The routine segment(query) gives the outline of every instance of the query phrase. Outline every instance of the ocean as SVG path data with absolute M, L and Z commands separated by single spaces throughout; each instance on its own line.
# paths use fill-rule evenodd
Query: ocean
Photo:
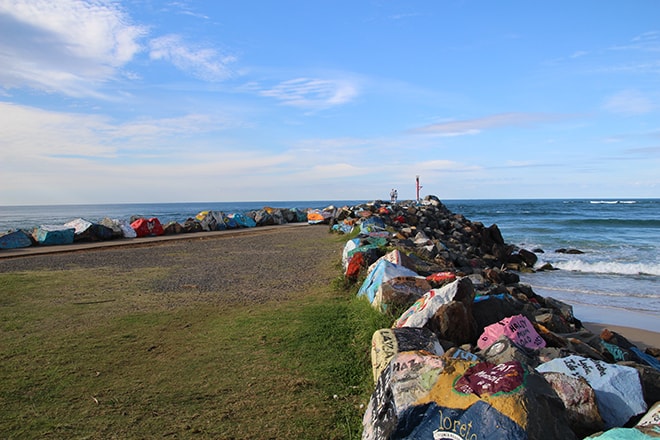
M 521 275 L 521 281 L 531 285 L 536 293 L 545 297 L 549 296 L 571 304 L 577 317 L 585 321 L 627 326 L 660 332 L 660 199 L 580 199 L 534 200 L 442 200 L 449 209 L 473 221 L 479 221 L 486 225 L 497 224 L 506 242 L 529 250 L 542 249 L 537 266 L 548 263 L 560 270 Z M 79 217 L 96 222 L 105 217 L 127 219 L 134 215 L 157 217 L 163 223 L 170 221 L 182 221 L 204 210 L 219 210 L 227 213 L 244 212 L 269 206 L 281 208 L 323 208 L 330 205 L 338 206 L 359 204 L 364 201 L 347 200 L 343 201 L 247 202 L 75 205 L 41 206 L 0 206 L 0 232 L 12 229 L 31 229 L 41 224 L 62 224 Z M 569 254 L 554 252 L 560 248 L 581 250 L 583 254 Z
M 585 321 L 626 326 L 660 332 L 660 199 L 614 199 L 545 200 L 481 200 L 445 201 L 445 205 L 454 212 L 463 214 L 472 221 L 480 221 L 486 225 L 497 224 L 506 242 L 529 250 L 542 249 L 536 268 L 547 262 L 560 270 L 521 275 L 521 281 L 530 285 L 537 294 L 558 299 L 572 305 L 577 318 Z M 569 254 L 554 252 L 561 249 L 579 249 L 583 254 Z

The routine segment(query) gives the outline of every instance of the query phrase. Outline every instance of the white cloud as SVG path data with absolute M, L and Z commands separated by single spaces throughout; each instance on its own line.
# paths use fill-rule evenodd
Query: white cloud
M 414 164 L 414 167 L 420 171 L 425 172 L 456 172 L 477 171 L 482 168 L 479 166 L 466 164 L 450 160 L 430 160 Z
M 540 165 L 539 164 L 533 161 L 512 160 L 509 160 L 505 161 L 505 167 L 516 168 L 520 168 L 537 167 Z
M 624 45 L 616 46 L 611 49 L 615 50 L 631 50 L 651 52 L 656 52 L 660 51 L 660 31 L 650 31 L 641 34 L 633 38 L 629 44 Z
M 195 114 L 163 119 L 143 118 L 125 122 L 118 122 L 104 116 L 55 112 L 19 105 L 0 102 L 0 185 L 0 199 L 7 204 L 21 204 L 27 201 L 16 197 L 28 197 L 30 203 L 67 203 L 190 199 L 196 197 L 206 200 L 220 199 L 216 192 L 234 186 L 239 192 L 248 189 L 250 194 L 265 194 L 275 183 L 285 187 L 300 181 L 302 175 L 314 178 L 354 175 L 350 165 L 329 166 L 326 157 L 301 165 L 295 152 L 273 152 L 254 147 L 238 147 L 234 144 L 224 146 L 218 141 L 209 142 L 205 136 L 234 123 L 215 116 Z M 130 194 L 128 188 L 141 188 L 134 194 Z
M 589 54 L 585 51 L 578 51 L 580 50 L 576 51 L 572 54 L 571 53 L 570 58 L 575 59 L 583 57 Z
M 480 133 L 485 129 L 515 126 L 530 126 L 539 123 L 555 121 L 560 118 L 556 115 L 536 113 L 517 113 L 503 113 L 491 115 L 480 118 L 443 122 L 428 125 L 412 130 L 416 133 L 430 134 L 447 137 L 454 136 L 472 135 Z
M 359 176 L 369 174 L 372 172 L 366 167 L 361 167 L 346 163 L 319 163 L 295 175 L 303 180 L 312 179 L 317 181 L 326 179 L 332 181 L 343 178 Z
M 0 63 L 3 67 L 0 71 L 0 86 L 7 88 L 19 88 L 26 87 L 75 96 L 95 95 L 94 85 L 114 77 L 120 68 L 132 59 L 140 50 L 139 40 L 147 33 L 144 27 L 131 24 L 130 20 L 116 2 L 60 0 L 20 0 L 16 1 L 2 0 L 0 4 Z
M 176 154 L 178 142 L 183 144 L 181 156 L 191 154 L 186 142 L 181 142 L 182 138 L 191 138 L 236 125 L 233 121 L 208 115 L 191 114 L 170 118 L 143 118 L 121 123 L 113 121 L 106 117 L 76 113 L 53 112 L 19 105 L 0 102 L 0 120 L 4 120 L 0 127 L 0 162 L 12 160 L 23 164 L 29 168 L 33 162 L 55 157 L 77 157 L 92 160 L 104 160 L 130 157 L 159 156 L 163 158 Z
M 653 103 L 645 96 L 640 92 L 636 90 L 625 90 L 607 98 L 603 104 L 604 109 L 613 113 L 628 115 L 636 115 L 648 113 L 655 109 Z
M 271 97 L 280 101 L 285 105 L 309 109 L 321 109 L 341 105 L 349 102 L 357 96 L 358 92 L 356 85 L 348 81 L 342 80 L 312 79 L 310 78 L 298 78 L 282 82 L 270 89 L 260 91 L 261 96 Z
M 189 73 L 197 78 L 209 81 L 217 81 L 225 79 L 231 75 L 231 71 L 227 66 L 236 60 L 233 56 L 224 56 L 218 53 L 216 49 L 205 47 L 193 48 L 186 44 L 179 35 L 170 34 L 151 40 L 149 44 L 150 48 L 150 58 L 157 60 L 165 60 L 172 63 L 181 70 Z
M 105 157 L 114 156 L 114 150 L 99 140 L 111 128 L 102 117 L 92 115 L 72 114 L 51 112 L 34 108 L 0 102 L 0 119 L 4 122 L 0 126 L 0 137 L 3 146 L 0 150 L 0 162 L 5 162 L 11 159 L 21 161 L 29 164 L 49 156 L 84 156 Z
M 329 152 L 334 155 L 341 154 L 346 154 L 357 149 L 363 150 L 372 146 L 375 141 L 371 139 L 363 138 L 357 138 L 346 137 L 342 138 L 317 138 L 303 139 L 297 142 L 296 143 L 295 148 L 296 154 L 304 154 L 306 153 L 317 154 L 325 152 Z

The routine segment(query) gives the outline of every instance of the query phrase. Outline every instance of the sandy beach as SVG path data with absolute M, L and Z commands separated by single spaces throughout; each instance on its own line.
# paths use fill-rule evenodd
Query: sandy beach
M 604 329 L 608 329 L 611 331 L 617 332 L 625 337 L 632 343 L 643 349 L 650 346 L 653 347 L 660 347 L 660 333 L 647 330 L 615 325 L 597 323 L 587 322 L 583 322 L 584 327 L 595 334 L 599 334 Z

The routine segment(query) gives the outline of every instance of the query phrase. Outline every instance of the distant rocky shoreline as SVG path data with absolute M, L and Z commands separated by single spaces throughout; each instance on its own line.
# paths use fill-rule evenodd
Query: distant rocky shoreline
M 60 225 L 41 225 L 29 231 L 19 229 L 0 234 L 0 251 L 4 249 L 17 249 L 35 246 L 46 246 L 69 245 L 75 243 L 92 243 L 123 239 L 164 236 L 192 233 L 230 230 L 304 222 L 316 223 L 323 222 L 328 215 L 316 209 L 301 210 L 297 209 L 264 207 L 258 210 L 253 210 L 246 213 L 228 213 L 212 210 L 203 211 L 182 221 L 170 221 L 163 225 L 157 217 L 133 216 L 128 220 L 107 217 L 98 223 L 89 221 L 83 218 L 77 218 Z M 319 221 L 311 220 L 310 217 L 314 218 L 319 217 Z

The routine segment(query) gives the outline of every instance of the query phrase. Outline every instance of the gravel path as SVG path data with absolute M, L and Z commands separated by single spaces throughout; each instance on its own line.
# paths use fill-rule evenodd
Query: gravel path
M 162 241 L 154 240 L 129 245 L 87 248 L 64 253 L 60 252 L 0 259 L 0 273 L 30 271 L 83 269 L 111 271 L 119 273 L 155 268 L 165 273 L 149 286 L 154 292 L 163 293 L 185 292 L 189 301 L 199 301 L 219 303 L 245 303 L 287 299 L 295 292 L 302 292 L 314 285 L 326 285 L 338 275 L 336 265 L 341 256 L 342 244 L 328 230 L 327 225 L 305 225 L 296 227 L 255 228 L 232 234 L 210 235 L 187 234 L 182 239 Z

